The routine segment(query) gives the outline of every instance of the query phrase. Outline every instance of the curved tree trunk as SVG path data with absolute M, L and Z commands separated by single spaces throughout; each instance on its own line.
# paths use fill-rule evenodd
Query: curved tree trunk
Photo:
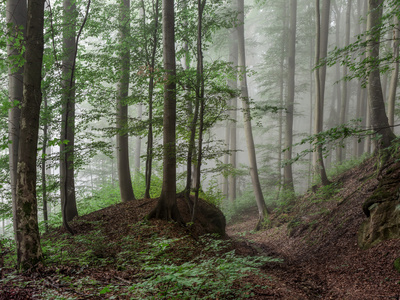
M 245 54 L 244 21 L 244 0 L 238 0 L 239 23 L 243 25 L 238 26 L 238 41 L 239 45 L 238 64 L 244 73 L 241 78 L 240 85 L 241 89 L 242 105 L 244 116 L 244 127 L 250 166 L 250 174 L 259 214 L 259 220 L 256 229 L 260 229 L 262 227 L 269 221 L 268 217 L 269 211 L 265 203 L 259 179 L 257 165 L 254 141 L 252 132 L 250 110 L 248 98 L 247 80 L 246 78 L 245 69 L 246 65 Z
M 21 107 L 21 116 L 20 139 L 18 153 L 17 190 L 16 213 L 17 233 L 16 237 L 17 245 L 17 269 L 23 271 L 36 268 L 38 264 L 42 261 L 42 253 L 40 243 L 40 236 L 38 227 L 37 210 L 36 185 L 36 166 L 38 135 L 39 127 L 40 107 L 42 98 L 41 89 L 41 76 L 44 42 L 43 37 L 44 15 L 44 0 L 29 0 L 28 5 L 27 36 L 26 40 L 25 65 L 23 80 L 24 84 L 23 91 L 23 99 Z

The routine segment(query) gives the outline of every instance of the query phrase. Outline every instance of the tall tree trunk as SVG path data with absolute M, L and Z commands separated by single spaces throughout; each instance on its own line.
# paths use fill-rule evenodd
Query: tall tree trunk
M 323 123 L 323 100 L 321 92 L 321 86 L 320 82 L 321 78 L 320 75 L 319 68 L 315 68 L 315 73 L 316 98 L 315 105 L 315 113 L 314 134 L 318 134 L 322 131 Z M 323 185 L 328 185 L 329 183 L 326 173 L 323 160 L 322 147 L 321 145 L 317 145 L 315 151 L 315 163 L 316 175 L 320 177 Z M 316 26 L 315 61 L 315 65 L 319 64 L 320 58 L 321 33 L 320 18 L 319 0 L 316 0 L 315 4 L 316 16 Z
M 286 116 L 285 139 L 285 148 L 289 149 L 285 153 L 284 158 L 287 162 L 292 159 L 293 131 L 294 108 L 295 86 L 295 65 L 296 43 L 297 7 L 297 0 L 290 0 L 290 15 L 289 34 L 288 57 L 288 91 L 286 103 Z M 285 164 L 284 171 L 284 188 L 290 190 L 294 191 L 293 177 L 292 168 L 292 164 Z
M 343 76 L 344 80 L 342 82 L 342 93 L 341 97 L 340 116 L 340 124 L 344 124 L 346 121 L 346 114 L 348 102 L 348 83 L 346 79 L 348 73 L 348 69 L 345 64 L 343 67 Z M 348 0 L 347 4 L 346 17 L 345 43 L 343 47 L 347 47 L 350 43 L 350 23 L 351 9 L 351 5 L 352 1 Z M 339 161 L 344 161 L 346 156 L 346 145 L 344 141 L 339 148 L 338 146 L 338 157 Z
M 241 77 L 240 83 L 242 102 L 242 107 L 244 115 L 244 127 L 250 167 L 250 173 L 254 192 L 258 209 L 259 219 L 256 228 L 256 230 L 264 226 L 269 221 L 268 218 L 269 211 L 265 203 L 259 179 L 257 165 L 254 141 L 252 132 L 250 111 L 247 84 L 247 80 L 245 70 L 246 66 L 245 51 L 244 22 L 244 0 L 237 0 L 238 5 L 239 21 L 241 25 L 237 27 L 238 29 L 238 41 L 239 45 L 238 64 L 243 73 Z
M 231 110 L 230 115 L 231 121 L 229 125 L 229 149 L 231 152 L 229 155 L 229 163 L 234 170 L 237 168 L 237 128 L 236 124 L 237 118 L 237 97 L 231 98 Z M 235 68 L 238 64 L 237 30 L 231 30 L 231 34 L 229 60 Z M 228 180 L 228 196 L 231 202 L 235 202 L 236 198 L 237 182 L 237 178 L 235 174 L 230 174 Z M 237 89 L 237 78 L 229 80 L 228 84 L 231 89 Z
M 128 142 L 129 137 L 127 132 L 128 122 L 128 106 L 127 101 L 129 88 L 130 70 L 130 50 L 127 41 L 130 35 L 130 0 L 120 0 L 120 40 L 120 65 L 121 71 L 118 89 L 117 106 L 117 164 L 121 201 L 126 202 L 135 199 L 132 184 L 129 159 L 129 146 Z
M 360 81 L 357 82 L 356 115 L 356 119 L 363 119 L 362 110 L 363 102 L 362 104 L 363 98 L 363 90 L 364 90 Z M 360 150 L 363 146 L 363 144 L 359 143 L 358 138 L 359 137 L 354 137 L 353 140 L 353 157 L 359 157 L 360 155 Z M 362 5 L 361 0 L 357 0 L 357 11 L 358 17 L 362 17 Z M 356 22 L 355 29 L 356 27 L 356 36 L 357 36 L 361 34 L 361 26 L 360 22 Z
M 63 213 L 63 218 L 67 222 L 71 221 L 74 217 L 78 215 L 76 204 L 75 192 L 74 169 L 74 151 L 75 129 L 75 80 L 73 74 L 73 66 L 75 57 L 76 35 L 76 9 L 75 2 L 71 0 L 63 0 L 64 15 L 63 17 L 65 25 L 63 33 L 63 45 L 62 74 L 62 79 L 61 83 L 62 89 L 62 114 L 61 141 L 66 141 L 61 143 L 60 150 L 60 184 L 61 206 Z
M 388 119 L 386 114 L 380 78 L 380 74 L 378 62 L 379 60 L 379 31 L 375 29 L 380 25 L 382 14 L 382 6 L 383 0 L 369 0 L 369 11 L 367 25 L 367 29 L 370 33 L 367 38 L 367 58 L 375 64 L 369 67 L 368 83 L 367 87 L 368 91 L 368 98 L 370 107 L 371 121 L 372 128 L 376 133 L 381 135 L 381 138 L 378 143 L 376 150 L 381 150 L 389 146 L 395 137 L 389 125 Z
M 45 232 L 48 232 L 49 228 L 48 223 L 48 212 L 47 208 L 48 204 L 47 193 L 47 180 L 46 176 L 47 154 L 48 132 L 49 117 L 48 104 L 47 97 L 43 95 L 44 101 L 44 116 L 45 114 L 43 129 L 43 140 L 42 149 L 41 170 L 42 188 L 43 210 L 43 216 L 45 227 Z
M 323 0 L 322 5 L 321 19 L 324 22 L 320 22 L 321 29 L 320 42 L 320 59 L 327 57 L 328 42 L 330 23 L 330 0 Z M 320 88 L 322 103 L 322 108 L 323 110 L 325 95 L 326 72 L 326 67 L 325 65 L 320 68 Z
M 154 7 L 154 28 L 152 42 L 153 42 L 151 56 L 149 59 L 149 69 L 150 74 L 148 91 L 149 91 L 148 97 L 149 103 L 149 128 L 147 141 L 146 158 L 146 165 L 145 174 L 146 186 L 144 198 L 150 198 L 151 178 L 152 170 L 153 148 L 153 104 L 154 82 L 154 78 L 156 53 L 158 44 L 159 16 L 159 1 L 157 0 Z M 144 10 L 144 3 L 143 8 Z
M 200 104 L 199 121 L 199 133 L 198 146 L 196 170 L 197 175 L 195 189 L 195 195 L 192 214 L 191 222 L 194 222 L 196 217 L 199 195 L 201 184 L 201 173 L 202 157 L 203 153 L 202 148 L 203 141 L 204 121 L 204 112 L 205 108 L 204 89 L 203 66 L 202 32 L 202 21 L 204 8 L 206 4 L 206 0 L 197 0 L 198 12 L 198 19 L 197 42 L 197 71 L 196 94 L 196 98 Z
M 368 105 L 369 107 L 367 96 L 367 89 L 363 87 L 362 91 L 361 102 L 361 112 L 362 120 L 361 124 L 362 128 L 370 129 L 370 115 Z M 361 141 L 361 143 L 359 149 L 359 153 L 360 155 L 365 152 L 370 153 L 370 145 L 371 139 L 369 135 L 368 135 L 366 139 Z M 367 18 L 368 10 L 368 1 L 363 1 L 363 5 L 362 14 L 363 18 Z M 367 27 L 367 22 L 365 21 L 362 25 L 361 32 L 365 32 Z M 365 59 L 365 55 L 363 55 L 360 59 L 361 61 Z M 364 37 L 364 41 L 366 39 L 365 35 Z
M 12 204 L 14 233 L 16 237 L 16 222 L 15 218 L 16 214 L 16 193 L 17 171 L 20 124 L 20 111 L 19 104 L 21 104 L 23 100 L 23 76 L 24 68 L 23 67 L 16 68 L 16 64 L 9 67 L 8 86 L 9 100 L 12 107 L 9 111 L 8 118 L 8 134 L 10 143 L 9 146 L 9 156 L 10 178 L 12 198 Z M 6 20 L 7 24 L 11 24 L 9 35 L 13 37 L 19 36 L 25 39 L 26 31 L 27 10 L 26 1 L 14 0 L 7 0 L 6 9 Z M 7 41 L 7 54 L 9 58 L 20 55 L 19 47 L 14 47 L 15 40 L 9 38 Z
M 163 178 L 162 191 L 157 205 L 149 215 L 148 217 L 162 218 L 168 220 L 173 220 L 179 222 L 183 221 L 177 206 L 176 193 L 176 78 L 175 37 L 174 0 L 163 0 L 163 53 L 165 74 L 164 77 L 164 105 L 163 128 Z
M 27 31 L 24 73 L 23 80 L 24 84 L 23 89 L 23 99 L 21 107 L 20 139 L 18 153 L 16 213 L 17 232 L 16 236 L 17 256 L 17 269 L 23 271 L 36 268 L 38 264 L 42 261 L 42 253 L 40 243 L 40 236 L 38 227 L 37 210 L 36 183 L 36 169 L 37 147 L 39 126 L 40 108 L 42 98 L 41 91 L 41 76 L 44 42 L 43 37 L 44 15 L 44 0 L 29 0 L 28 5 L 28 10 Z
M 340 81 L 342 77 L 341 74 L 340 68 L 340 64 L 336 63 L 338 64 L 335 64 L 335 75 L 336 87 L 335 91 L 336 97 L 336 104 L 335 119 L 334 126 L 335 126 L 339 125 L 340 121 L 340 114 L 342 98 L 342 94 Z M 336 1 L 334 1 L 333 4 L 336 14 L 335 24 L 336 26 L 335 38 L 337 47 L 341 47 L 341 34 L 340 30 L 341 20 L 341 11 L 337 5 Z M 340 147 L 336 147 L 336 152 L 335 150 L 336 158 L 336 162 L 340 162 L 341 160 L 341 149 Z
M 389 125 L 392 126 L 394 125 L 395 106 L 396 94 L 397 87 L 399 75 L 399 62 L 395 61 L 392 65 L 393 69 L 392 71 L 389 91 L 388 104 L 388 113 Z M 394 19 L 393 38 L 392 36 L 393 42 L 392 46 L 393 50 L 393 57 L 395 58 L 399 57 L 399 28 L 400 24 L 399 19 L 396 15 Z
M 313 83 L 314 78 L 313 77 L 313 72 L 310 72 L 310 86 L 309 90 L 310 96 L 309 100 L 310 102 L 310 111 L 309 130 L 309 134 L 312 135 L 313 133 L 313 96 L 314 98 L 313 92 L 314 88 Z M 313 173 L 313 154 L 310 150 L 309 158 L 308 182 L 306 186 L 310 187 L 312 179 Z M 310 47 L 310 70 L 314 69 L 313 68 L 315 58 L 314 51 L 315 45 L 314 47 L 314 42 L 311 38 Z M 311 144 L 309 149 L 312 150 L 312 146 Z
M 280 69 L 279 88 L 279 99 L 278 124 L 278 155 L 277 164 L 278 182 L 278 186 L 277 199 L 279 199 L 281 189 L 283 184 L 282 179 L 282 157 L 283 141 L 282 137 L 283 131 L 283 113 L 282 109 L 284 105 L 285 80 L 284 76 L 285 72 L 285 62 L 286 42 L 287 14 L 287 10 L 286 1 L 282 1 L 282 24 L 281 43 L 280 52 L 281 50 L 279 69 Z
M 319 24 L 317 29 L 318 39 L 318 43 L 316 40 L 316 49 L 318 48 L 319 53 L 316 53 L 316 59 L 318 56 L 318 61 L 315 62 L 319 64 L 319 59 L 324 59 L 327 55 L 328 36 L 329 31 L 330 19 L 330 0 L 324 0 L 322 6 L 322 14 L 320 13 L 319 0 L 318 3 L 318 17 L 317 23 Z M 315 107 L 315 125 L 314 133 L 318 133 L 323 130 L 324 110 L 324 103 L 326 75 L 326 67 L 325 65 L 316 70 L 316 75 L 318 72 L 319 79 L 315 78 L 316 82 L 316 93 L 319 88 L 319 95 L 316 94 L 317 100 Z M 320 146 L 318 151 L 314 152 L 313 162 L 314 168 L 317 172 L 318 176 L 326 177 L 326 174 L 323 160 L 322 149 Z M 320 22 L 322 18 L 323 22 Z

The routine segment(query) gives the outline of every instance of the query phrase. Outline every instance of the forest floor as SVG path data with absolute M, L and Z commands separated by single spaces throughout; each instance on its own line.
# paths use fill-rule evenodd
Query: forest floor
M 271 216 L 272 228 L 257 232 L 253 231 L 257 221 L 257 209 L 250 207 L 234 218 L 235 222 L 227 225 L 227 237 L 221 241 L 209 235 L 202 237 L 206 230 L 198 222 L 190 228 L 158 220 L 143 221 L 143 217 L 154 207 L 157 199 L 145 199 L 117 204 L 78 218 L 71 225 L 78 234 L 71 236 L 62 229 L 54 229 L 42 237 L 42 245 L 45 256 L 45 265 L 38 271 L 28 274 L 16 274 L 12 266 L 15 256 L 1 254 L 5 261 L 0 273 L 0 299 L 241 299 L 352 299 L 400 299 L 400 274 L 395 269 L 393 263 L 400 255 L 400 240 L 387 241 L 367 250 L 361 250 L 357 245 L 357 232 L 362 221 L 366 218 L 362 210 L 363 201 L 376 189 L 378 181 L 374 164 L 371 160 L 335 178 L 331 187 L 309 192 L 297 200 L 290 210 L 276 212 Z M 186 203 L 180 198 L 178 206 L 186 223 L 190 217 Z M 395 169 L 390 176 L 400 176 L 400 163 Z
M 272 278 L 269 291 L 254 291 L 257 296 L 253 299 L 350 299 L 400 299 L 400 274 L 394 269 L 394 262 L 400 255 L 400 240 L 387 241 L 367 250 L 361 250 L 357 244 L 357 234 L 362 221 L 367 219 L 362 210 L 362 204 L 376 189 L 378 181 L 373 159 L 338 176 L 328 190 L 321 189 L 315 193 L 309 192 L 299 199 L 290 212 L 272 215 L 272 221 L 276 226 L 268 230 L 256 232 L 252 230 L 257 223 L 256 210 L 250 210 L 237 217 L 235 223 L 228 226 L 227 234 L 232 238 L 242 242 L 244 248 L 251 247 L 266 255 L 283 258 L 283 263 L 266 264 L 263 269 Z M 399 177 L 400 165 L 392 163 L 391 177 Z M 255 282 L 263 283 L 254 279 Z

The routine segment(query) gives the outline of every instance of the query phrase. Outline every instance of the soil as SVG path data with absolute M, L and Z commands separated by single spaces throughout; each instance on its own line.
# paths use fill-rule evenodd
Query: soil
M 271 288 L 266 292 L 260 289 L 254 299 L 400 299 L 400 274 L 394 269 L 394 262 L 400 255 L 400 239 L 386 241 L 368 250 L 361 250 L 357 244 L 357 235 L 361 222 L 366 219 L 361 206 L 377 187 L 380 177 L 376 178 L 376 173 L 373 160 L 369 160 L 362 165 L 343 174 L 333 181 L 341 188 L 337 194 L 327 199 L 309 192 L 298 200 L 293 210 L 286 214 L 276 214 L 270 217 L 274 223 L 280 225 L 264 231 L 253 232 L 257 221 L 255 209 L 247 211 L 233 224 L 228 225 L 227 232 L 230 237 L 241 243 L 239 248 L 246 252 L 249 246 L 261 254 L 283 258 L 283 263 L 267 264 L 264 269 L 266 274 L 272 277 L 268 284 Z M 390 176 L 397 176 L 400 169 L 398 162 L 390 166 Z M 253 282 L 262 285 L 266 283 L 253 277 Z
M 357 235 L 361 222 L 367 218 L 362 209 L 363 203 L 375 190 L 381 177 L 388 173 L 384 171 L 377 178 L 373 160 L 369 160 L 360 166 L 344 173 L 334 180 L 331 191 L 317 186 L 316 192 L 309 192 L 302 196 L 290 210 L 277 212 L 271 215 L 271 228 L 257 232 L 253 231 L 257 223 L 257 207 L 250 207 L 234 218 L 236 222 L 227 225 L 225 238 L 233 241 L 233 247 L 238 255 L 263 255 L 282 259 L 282 261 L 265 264 L 262 268 L 263 276 L 249 274 L 243 281 L 237 283 L 238 287 L 248 283 L 255 287 L 249 299 L 283 299 L 287 300 L 316 299 L 400 299 L 400 275 L 394 267 L 394 261 L 400 257 L 400 239 L 387 241 L 367 250 L 361 250 L 357 244 Z M 108 207 L 77 219 L 71 225 L 78 234 L 90 233 L 97 229 L 96 224 L 102 224 L 101 228 L 107 236 L 108 247 L 99 247 L 98 256 L 111 257 L 121 249 L 109 245 L 119 245 L 122 238 L 134 235 L 137 243 L 135 251 L 143 251 L 140 243 L 153 233 L 155 227 L 159 236 L 176 237 L 191 236 L 185 243 L 194 242 L 208 230 L 198 222 L 190 228 L 185 228 L 176 224 L 160 220 L 150 220 L 151 232 L 147 232 L 145 228 L 140 231 L 132 225 L 149 213 L 156 204 L 157 199 L 142 199 Z M 77 271 L 73 266 L 45 266 L 37 273 L 14 276 L 11 269 L 2 269 L 2 277 L 16 276 L 5 284 L 0 283 L 0 299 L 41 299 L 40 295 L 48 288 L 57 288 L 79 299 L 105 299 L 105 296 L 89 296 L 81 292 L 72 290 L 60 282 L 60 274 L 82 278 L 87 275 L 105 285 L 110 284 L 127 285 L 132 284 L 137 276 L 137 270 L 119 270 L 113 265 L 96 268 L 85 268 Z M 68 240 L 65 230 L 61 228 L 50 232 L 45 239 L 57 238 Z M 183 218 L 187 223 L 190 218 L 186 202 L 180 198 L 178 205 Z M 188 253 L 180 252 L 177 244 L 175 255 L 183 261 L 191 258 Z M 400 165 L 393 162 L 390 166 L 391 174 L 396 177 L 400 171 Z

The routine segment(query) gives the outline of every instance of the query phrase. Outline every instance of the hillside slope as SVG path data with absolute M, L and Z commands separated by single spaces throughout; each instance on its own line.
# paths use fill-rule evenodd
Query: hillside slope
M 362 209 L 363 204 L 377 189 L 379 183 L 387 177 L 398 178 L 400 171 L 400 164 L 393 162 L 377 177 L 378 172 L 374 166 L 374 160 L 370 159 L 358 167 L 348 171 L 336 178 L 329 188 L 319 188 L 315 193 L 309 192 L 299 199 L 293 209 L 288 213 L 274 214 L 271 221 L 278 226 L 262 232 L 251 232 L 257 221 L 256 214 L 241 215 L 239 222 L 229 225 L 227 232 L 230 236 L 243 241 L 267 255 L 272 255 L 284 258 L 284 263 L 267 267 L 266 272 L 274 276 L 274 282 L 279 282 L 274 291 L 267 296 L 259 295 L 258 299 L 400 299 L 400 274 L 394 269 L 394 262 L 400 255 L 400 240 L 396 239 L 383 242 L 367 250 L 361 250 L 357 243 L 357 237 L 360 226 L 367 218 Z

